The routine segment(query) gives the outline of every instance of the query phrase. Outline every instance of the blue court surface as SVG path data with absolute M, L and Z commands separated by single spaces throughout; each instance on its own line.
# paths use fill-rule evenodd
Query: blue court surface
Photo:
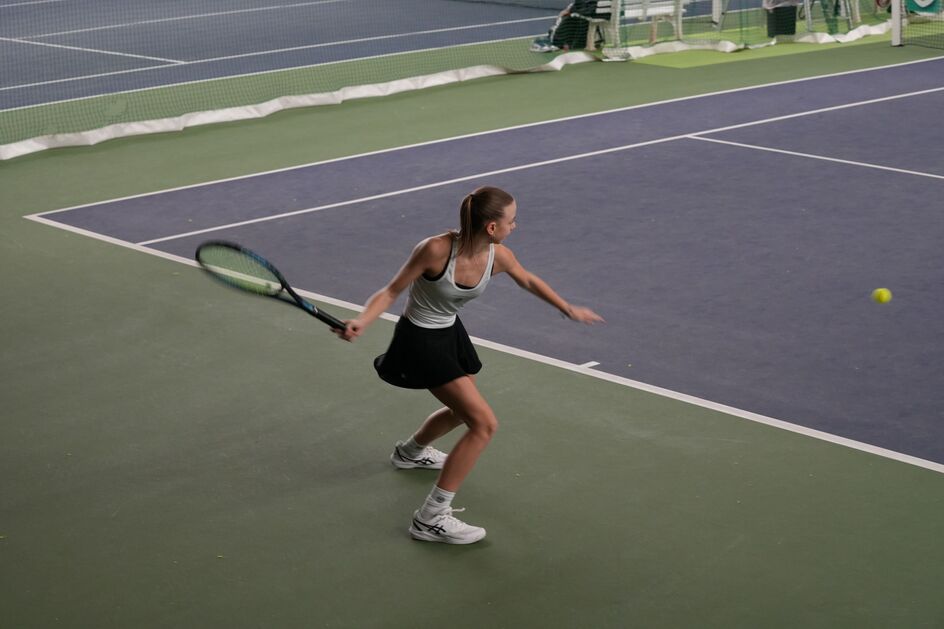
M 362 304 L 431 229 L 454 229 L 458 200 L 478 184 L 505 187 L 518 199 L 520 231 L 507 241 L 523 264 L 549 281 L 569 301 L 594 307 L 608 322 L 594 329 L 573 326 L 563 334 L 557 313 L 531 304 L 532 299 L 503 277 L 462 316 L 474 336 L 607 378 L 727 407 L 746 418 L 788 422 L 793 429 L 828 433 L 824 436 L 942 471 L 944 462 L 944 291 L 944 228 L 940 200 L 944 192 L 941 126 L 911 124 L 914 119 L 932 120 L 944 106 L 944 60 L 750 89 L 750 108 L 743 107 L 745 91 L 715 94 L 458 138 L 47 213 L 34 219 L 159 254 L 189 261 L 198 242 L 212 238 L 235 240 L 270 257 L 294 284 L 338 304 Z M 889 286 L 895 298 L 884 306 L 869 301 L 871 290 Z M 161 56 L 161 49 L 145 41 L 136 52 Z M 223 41 L 213 55 L 238 53 Z
M 485 12 L 479 4 L 441 0 L 400 0 L 383 4 L 364 0 L 312 0 L 295 2 L 268 0 L 225 2 L 218 0 L 173 3 L 133 1 L 54 0 L 0 5 L 0 54 L 8 58 L 11 71 L 0 79 L 0 110 L 118 92 L 286 69 L 314 66 L 414 51 L 524 37 L 545 33 L 555 18 L 554 10 L 498 5 Z

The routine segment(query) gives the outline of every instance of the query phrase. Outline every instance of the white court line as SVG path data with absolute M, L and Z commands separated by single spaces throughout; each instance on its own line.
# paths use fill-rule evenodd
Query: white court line
M 309 2 L 263 7 L 191 15 L 145 20 L 135 22 L 93 27 L 57 32 L 22 36 L 33 39 L 114 29 L 133 27 L 143 25 L 176 21 L 188 20 L 264 11 L 277 10 L 343 2 L 348 2 L 352 0 L 319 0 Z
M 721 144 L 750 149 L 770 152 L 839 163 L 912 175 L 944 180 L 944 175 L 922 172 L 890 167 L 874 164 L 854 161 L 818 155 L 773 148 L 698 136 L 693 134 L 690 139 Z
M 0 41 L 6 41 L 37 46 L 80 51 L 85 52 L 134 58 L 159 61 L 171 64 L 183 64 L 183 61 L 155 57 L 95 49 L 42 42 L 37 42 L 20 39 L 4 37 L 0 37 Z
M 23 6 L 49 3 L 66 1 L 68 0 L 30 0 L 32 1 L 14 3 L 10 4 L 4 4 L 0 5 L 0 9 Z
M 720 132 L 786 120 L 828 112 L 885 102 L 944 91 L 944 87 L 936 87 L 927 89 L 870 99 L 832 106 L 769 118 L 747 123 L 742 123 L 694 133 L 689 135 L 694 136 Z
M 589 361 L 580 365 L 579 366 L 579 367 L 588 369 L 599 365 L 600 363 L 596 361 Z
M 124 74 L 141 72 L 164 68 L 177 67 L 185 62 L 167 63 L 138 68 L 87 75 L 50 80 L 32 83 L 0 87 L 0 91 L 28 88 L 51 85 L 76 81 L 115 76 Z M 191 83 L 157 85 L 152 88 L 146 88 L 117 92 L 108 92 L 91 96 L 60 100 L 4 109 L 0 110 L 0 113 L 77 101 L 105 96 L 114 96 L 142 91 L 149 89 L 158 89 L 164 87 L 187 85 Z M 191 82 L 194 83 L 204 82 L 207 80 Z
M 588 363 L 580 365 L 476 337 L 470 337 L 476 345 L 521 358 L 663 397 L 776 428 L 903 463 L 944 474 L 944 464 L 934 462 L 795 424 L 717 403 L 693 396 L 592 369 Z M 42 224 L 194 267 L 199 267 L 195 260 L 160 251 L 79 228 L 66 225 L 47 219 L 38 214 L 24 217 Z M 357 312 L 364 311 L 361 305 L 298 289 L 298 293 L 312 300 Z M 397 316 L 384 312 L 379 317 L 392 322 L 399 320 Z
M 71 77 L 46 81 L 0 87 L 0 91 L 30 88 L 62 83 L 92 79 L 178 66 L 186 66 L 242 58 L 267 55 L 337 45 L 342 45 L 421 35 L 472 28 L 486 28 L 502 25 L 540 20 L 547 20 L 551 18 L 527 18 L 527 19 L 412 32 L 350 40 L 344 40 L 279 49 L 267 50 L 228 56 L 185 61 L 175 61 L 157 66 Z M 0 109 L 0 113 L 96 98 L 102 96 L 113 96 L 149 90 L 198 84 L 208 82 L 243 78 L 294 70 L 301 70 L 325 66 L 435 51 L 443 47 L 415 49 L 398 52 L 364 56 L 335 61 L 297 66 L 292 66 L 270 70 L 232 75 L 225 75 L 206 79 L 154 85 L 150 87 L 119 91 L 35 104 L 5 109 Z M 524 38 L 517 36 L 511 38 L 470 42 L 449 47 L 458 48 L 492 44 Z
M 529 169 L 626 150 L 634 148 L 686 138 L 685 134 L 672 137 L 648 141 L 559 158 L 494 170 L 397 190 L 339 202 L 252 219 L 163 237 L 136 243 L 143 246 L 203 234 L 305 214 L 363 203 L 445 186 L 472 180 Z
M 546 160 L 478 173 L 436 182 L 308 208 L 275 214 L 138 242 L 142 246 L 203 234 L 305 214 L 363 203 L 450 185 L 457 183 L 587 158 L 685 139 L 698 139 L 697 136 L 759 125 L 882 102 L 942 91 L 944 87 L 872 99 L 779 116 L 685 134 L 676 135 Z
M 181 186 L 77 205 L 38 213 L 33 216 L 42 216 L 84 208 L 105 203 L 112 203 L 235 181 L 272 174 L 281 173 L 366 157 L 483 136 L 583 119 L 669 104 L 767 88 L 847 75 L 858 74 L 937 61 L 942 58 L 931 58 L 888 65 L 875 68 L 867 68 L 814 77 L 809 77 L 695 95 L 571 116 L 466 134 L 373 151 L 286 167 Z M 69 102 L 95 97 L 84 97 L 61 102 Z M 37 106 L 32 105 L 3 111 L 28 108 Z M 141 90 L 131 90 L 127 92 L 119 92 L 114 94 L 128 93 Z M 187 84 L 199 83 L 204 81 L 196 81 Z

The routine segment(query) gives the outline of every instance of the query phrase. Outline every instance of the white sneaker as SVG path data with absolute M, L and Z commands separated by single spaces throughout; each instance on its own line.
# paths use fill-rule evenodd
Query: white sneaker
M 417 468 L 438 470 L 442 468 L 448 455 L 428 445 L 416 458 L 409 458 L 401 447 L 405 444 L 401 441 L 398 441 L 390 458 L 392 464 L 399 469 L 410 469 Z
M 410 535 L 415 539 L 424 541 L 441 542 L 451 544 L 469 544 L 479 541 L 487 535 L 484 528 L 467 524 L 452 516 L 453 513 L 465 510 L 448 508 L 446 510 L 433 516 L 429 521 L 422 521 L 419 510 L 414 512 L 412 523 L 409 529 Z

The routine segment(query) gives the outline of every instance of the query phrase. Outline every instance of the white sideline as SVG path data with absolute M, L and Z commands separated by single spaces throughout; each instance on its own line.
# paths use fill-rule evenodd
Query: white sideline
M 750 122 L 704 130 L 695 133 L 670 136 L 567 156 L 534 162 L 443 180 L 421 185 L 323 205 L 249 219 L 156 238 L 135 243 L 141 245 L 150 245 L 171 240 L 235 228 L 310 213 L 373 201 L 497 175 L 624 151 L 636 148 L 686 139 L 706 141 L 739 146 L 737 143 L 701 137 L 703 135 L 760 125 L 833 111 L 944 91 L 944 87 L 883 97 L 757 120 Z M 807 157 L 915 175 L 944 179 L 944 176 L 819 156 L 809 155 L 782 150 L 741 144 L 742 147 Z

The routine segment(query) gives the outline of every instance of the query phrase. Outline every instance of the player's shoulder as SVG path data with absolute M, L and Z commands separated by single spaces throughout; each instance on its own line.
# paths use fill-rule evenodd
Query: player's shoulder
M 415 247 L 412 255 L 412 259 L 421 263 L 426 267 L 432 268 L 440 265 L 450 256 L 454 235 L 450 232 L 431 236 L 419 242 Z
M 416 247 L 416 251 L 424 255 L 430 255 L 436 257 L 449 254 L 453 245 L 454 235 L 451 231 L 445 233 L 431 236 L 419 242 Z
M 503 244 L 494 244 L 495 272 L 503 272 L 513 267 L 517 264 L 517 260 L 512 250 Z
M 502 243 L 498 243 L 494 244 L 495 257 L 500 256 L 506 257 L 509 256 L 514 256 L 512 250 L 507 246 Z

